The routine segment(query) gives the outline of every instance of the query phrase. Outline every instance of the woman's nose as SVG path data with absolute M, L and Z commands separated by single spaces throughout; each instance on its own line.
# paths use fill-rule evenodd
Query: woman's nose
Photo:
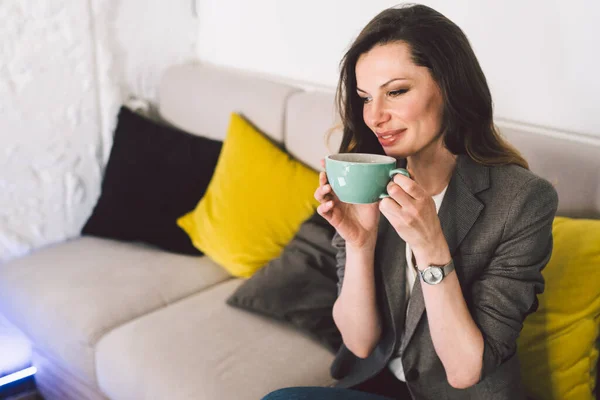
M 381 101 L 377 101 L 373 100 L 373 101 L 365 106 L 365 121 L 369 127 L 376 127 L 390 119 L 390 114 L 386 111 L 384 106 Z

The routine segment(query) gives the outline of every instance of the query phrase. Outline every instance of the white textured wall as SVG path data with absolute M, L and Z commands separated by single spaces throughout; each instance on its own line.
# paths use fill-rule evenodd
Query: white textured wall
M 103 148 L 109 149 L 111 144 L 116 115 L 119 107 L 130 95 L 152 101 L 157 99 L 157 85 L 162 74 L 166 68 L 174 64 L 191 60 L 196 58 L 197 22 L 193 0 L 90 0 L 95 23 L 95 41 L 96 46 L 100 109 L 101 113 Z M 104 151 L 104 162 L 108 157 L 108 151 Z
M 596 0 L 551 1 L 541 0 L 506 0 L 501 2 L 488 0 L 420 0 L 443 13 L 459 25 L 469 37 L 487 77 L 494 97 L 497 117 L 564 130 L 600 136 L 600 106 L 598 100 L 600 89 L 600 75 L 597 68 L 600 63 L 600 3 Z M 311 0 L 297 1 L 255 0 L 251 2 L 244 0 L 197 0 L 199 12 L 199 58 L 215 64 L 247 69 L 327 86 L 335 86 L 339 60 L 361 28 L 379 11 L 402 2 L 398 0 Z
M 198 22 L 192 14 L 192 0 L 163 1 L 159 0 L 41 0 L 35 1 L 1 0 L 0 8 L 0 262 L 24 254 L 33 249 L 78 235 L 99 195 L 102 171 L 109 152 L 116 114 L 122 101 L 132 95 L 153 100 L 156 96 L 156 85 L 165 66 L 194 58 Z
M 39 2 L 3 0 L 0 4 L 0 36 L 3 42 L 0 51 L 0 144 L 0 257 L 4 259 L 49 242 L 61 240 L 74 235 L 97 195 L 100 172 L 96 156 L 99 129 L 98 106 L 95 84 L 92 40 L 89 13 L 85 2 L 74 0 L 68 2 L 44 1 Z

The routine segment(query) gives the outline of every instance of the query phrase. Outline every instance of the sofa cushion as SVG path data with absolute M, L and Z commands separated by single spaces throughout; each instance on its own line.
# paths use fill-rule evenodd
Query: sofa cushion
M 518 342 L 524 383 L 529 395 L 538 400 L 554 399 L 569 400 L 584 400 L 593 398 L 592 392 L 596 383 L 595 367 L 598 361 L 598 342 L 600 335 L 600 220 L 590 220 L 556 217 L 553 226 L 554 249 L 550 261 L 542 272 L 546 283 L 545 291 L 539 298 L 539 309 L 526 319 Z
M 84 237 L 40 250 L 35 253 L 0 266 L 0 312 L 32 339 L 36 346 L 51 356 L 64 360 L 75 372 L 95 382 L 94 348 L 97 341 L 105 334 L 119 325 L 177 301 L 229 277 L 224 271 L 207 258 L 173 254 L 148 246 L 91 237 Z
M 286 150 L 294 157 L 311 167 L 317 169 L 321 169 L 321 160 L 331 153 L 338 153 L 342 137 L 341 122 L 335 106 L 335 97 L 333 92 L 310 91 L 292 94 L 287 102 L 285 123 L 286 137 Z
M 294 326 L 315 336 L 333 352 L 337 352 L 342 342 L 341 335 L 333 320 L 332 309 L 337 297 L 336 250 L 331 243 L 335 230 L 322 216 L 315 212 L 312 216 L 303 223 L 298 232 L 279 257 L 271 261 L 240 286 L 227 300 L 228 304 L 240 308 L 289 322 Z
M 230 113 L 235 112 L 249 119 L 263 132 L 276 142 L 281 143 L 284 138 L 284 122 L 286 101 L 292 93 L 299 92 L 300 88 L 265 78 L 249 72 L 200 63 L 189 63 L 170 67 L 161 78 L 158 94 L 160 114 L 163 119 L 186 131 L 219 140 L 224 140 L 230 120 Z
M 83 228 L 82 233 L 95 236 L 130 241 L 143 241 L 176 253 L 195 255 L 201 255 L 200 251 L 195 248 L 184 231 L 177 226 L 176 219 L 183 214 L 192 210 L 203 195 L 212 177 L 221 149 L 221 142 L 194 135 L 169 127 L 161 125 L 122 107 L 119 113 L 113 144 L 102 184 L 102 192 L 92 214 Z
M 297 231 L 302 222 L 312 214 L 318 205 L 313 194 L 318 185 L 318 173 L 293 159 L 264 136 L 242 117 L 232 113 L 231 122 L 214 175 L 204 196 L 195 209 L 178 220 L 179 225 L 187 232 L 195 246 L 222 266 L 233 276 L 248 277 L 271 260 L 278 256 Z
M 326 348 L 284 323 L 243 311 L 226 305 L 225 300 L 243 281 L 235 279 L 219 284 L 169 307 L 135 320 L 110 332 L 97 345 L 98 386 L 112 399 L 137 399 L 154 398 L 158 399 L 229 400 L 256 400 L 273 390 L 286 386 L 307 385 L 327 385 L 333 383 L 328 370 L 334 357 Z M 159 352 L 155 349 L 166 349 Z
M 35 380 L 35 386 L 40 395 L 43 400 L 109 400 L 97 385 L 97 381 L 91 381 L 88 377 L 77 375 L 72 371 L 72 367 L 56 357 L 45 354 L 42 350 L 36 349 L 32 355 L 32 364 L 36 367 Z
M 600 137 L 578 135 L 572 132 L 553 131 L 538 127 L 498 119 L 496 122 L 502 134 L 528 161 L 531 171 L 552 183 L 558 194 L 559 200 L 557 215 L 580 218 L 600 218 L 600 196 L 598 171 L 600 171 Z

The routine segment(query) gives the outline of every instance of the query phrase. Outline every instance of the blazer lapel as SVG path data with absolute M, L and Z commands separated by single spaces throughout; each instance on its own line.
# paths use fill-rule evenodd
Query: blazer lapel
M 457 159 L 457 165 L 446 192 L 438 214 L 440 219 L 442 230 L 449 247 L 451 255 L 454 256 L 456 250 L 477 219 L 484 207 L 483 203 L 474 195 L 490 187 L 488 167 L 476 163 L 467 156 L 461 155 Z M 418 275 L 413 287 L 408 307 L 404 336 L 401 345 L 401 352 L 403 352 L 410 341 L 423 314 L 425 307 L 421 284 L 421 280 Z

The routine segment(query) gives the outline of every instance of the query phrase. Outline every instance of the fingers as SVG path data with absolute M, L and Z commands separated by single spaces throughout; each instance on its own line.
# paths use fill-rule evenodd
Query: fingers
M 407 194 L 414 199 L 421 199 L 426 197 L 425 193 L 421 186 L 416 182 L 412 179 L 405 176 L 401 174 L 396 174 L 392 179 L 393 184 L 388 186 L 388 191 L 390 188 L 394 184 L 399 186 L 402 188 L 403 192 Z
M 399 218 L 403 211 L 403 207 L 399 204 L 397 200 L 392 197 L 390 198 L 386 198 L 382 199 L 379 203 L 379 209 L 391 222 L 392 218 Z
M 406 192 L 403 187 L 392 181 L 387 185 L 387 191 L 390 196 L 396 203 L 402 207 L 408 208 L 413 206 L 415 199 Z
M 318 187 L 315 191 L 314 196 L 316 200 L 322 203 L 325 201 L 330 200 L 333 198 L 333 194 L 331 186 L 329 184 L 325 183 Z
M 331 199 L 320 204 L 317 208 L 317 212 L 322 216 L 328 220 L 329 220 L 332 215 L 332 211 L 334 207 L 334 203 Z
M 328 182 L 326 172 L 322 171 L 319 174 L 319 186 L 316 190 L 314 194 L 315 199 L 321 203 L 317 208 L 317 212 L 323 217 L 327 220 L 331 222 L 334 213 L 334 209 L 337 197 L 335 195 L 331 186 Z M 320 159 L 322 168 L 325 168 L 325 159 Z
M 326 184 L 328 182 L 327 177 L 325 172 L 320 172 L 319 175 L 319 185 L 322 186 Z

